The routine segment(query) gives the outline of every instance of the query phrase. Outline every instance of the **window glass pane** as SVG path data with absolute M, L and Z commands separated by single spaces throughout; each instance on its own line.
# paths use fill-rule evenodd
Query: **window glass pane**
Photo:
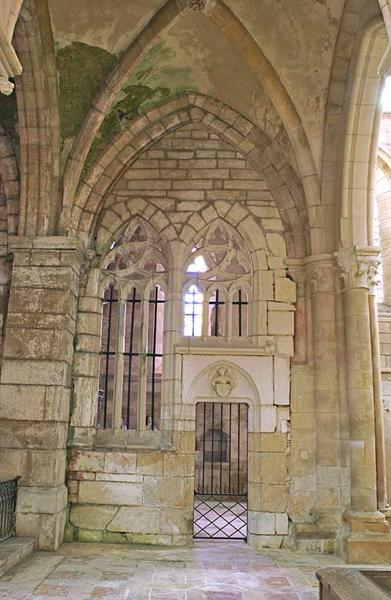
M 141 313 L 142 305 L 140 292 L 134 287 L 126 300 L 125 328 L 124 349 L 124 365 L 123 378 L 122 401 L 122 427 L 125 429 L 137 429 L 137 415 L 139 392 L 139 358 L 141 339 Z
M 233 299 L 232 314 L 232 335 L 238 337 L 243 337 L 248 335 L 248 299 L 247 295 L 243 290 L 239 289 L 234 295 Z
M 118 292 L 112 285 L 105 291 L 102 303 L 101 334 L 100 345 L 99 378 L 99 383 L 97 399 L 98 403 L 97 410 L 97 427 L 102 428 L 108 428 L 112 427 L 113 401 L 115 374 L 115 358 L 117 346 L 118 324 Z
M 202 332 L 202 311 L 203 295 L 199 290 L 196 285 L 192 285 L 189 289 L 184 298 L 184 335 L 189 336 L 200 336 Z

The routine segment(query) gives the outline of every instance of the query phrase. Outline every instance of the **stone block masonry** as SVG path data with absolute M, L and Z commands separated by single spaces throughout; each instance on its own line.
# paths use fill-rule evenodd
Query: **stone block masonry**
M 62 541 L 66 515 L 67 491 L 65 484 L 66 446 L 70 406 L 72 362 L 77 303 L 80 257 L 78 246 L 66 238 L 18 238 L 12 246 L 13 258 L 13 276 L 10 293 L 1 378 L 2 400 L 0 407 L 0 459 L 3 477 L 20 477 L 16 522 L 16 535 L 36 538 L 41 549 L 55 549 Z
M 178 545 L 190 543 L 192 536 L 194 480 L 194 434 L 190 432 L 176 434 L 177 446 L 176 450 L 143 450 L 129 449 L 121 451 L 110 449 L 73 449 L 69 465 L 68 481 L 70 505 L 69 522 L 67 529 L 67 540 L 88 541 L 147 543 L 163 545 Z

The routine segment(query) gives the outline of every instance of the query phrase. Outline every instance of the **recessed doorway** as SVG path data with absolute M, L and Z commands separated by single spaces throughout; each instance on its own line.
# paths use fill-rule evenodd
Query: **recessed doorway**
M 248 465 L 248 406 L 244 403 L 212 402 L 201 402 L 196 405 L 196 454 L 194 516 L 194 539 L 238 539 L 242 540 L 247 538 L 247 499 Z

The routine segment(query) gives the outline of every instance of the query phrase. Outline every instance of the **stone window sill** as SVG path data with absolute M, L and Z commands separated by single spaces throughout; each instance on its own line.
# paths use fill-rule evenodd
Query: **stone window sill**
M 167 434 L 157 431 L 140 431 L 118 430 L 107 429 L 96 431 L 94 443 L 94 448 L 111 448 L 131 450 L 154 451 L 159 450 L 172 451 L 172 446 L 167 438 Z

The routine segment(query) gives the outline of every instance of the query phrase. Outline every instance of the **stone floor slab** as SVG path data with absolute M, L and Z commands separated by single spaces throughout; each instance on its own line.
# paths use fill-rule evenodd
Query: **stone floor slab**
M 343 564 L 338 558 L 330 556 L 299 555 L 285 550 L 265 550 L 259 552 L 252 549 L 243 541 L 207 541 L 199 540 L 192 547 L 178 548 L 93 544 L 64 544 L 56 553 L 35 552 L 0 578 L 0 598 L 6 600 L 280 600 L 315 600 L 318 596 L 318 584 L 314 572 L 323 567 Z

